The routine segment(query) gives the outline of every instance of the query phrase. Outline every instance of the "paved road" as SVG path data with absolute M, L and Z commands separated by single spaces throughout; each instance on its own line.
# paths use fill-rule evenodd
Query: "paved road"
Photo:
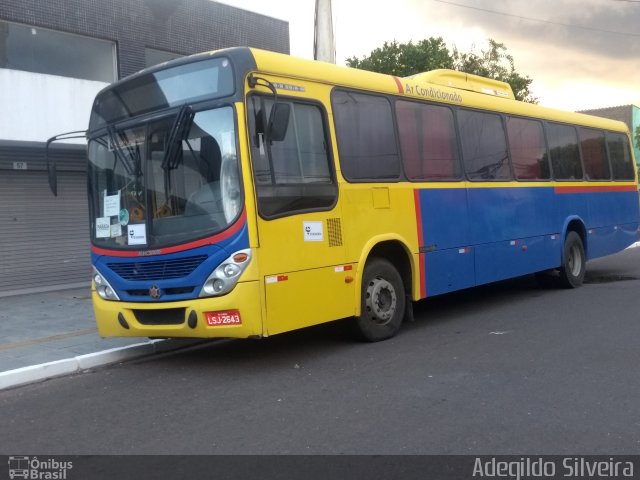
M 398 337 L 375 345 L 346 341 L 339 323 L 256 341 L 225 341 L 193 349 L 0 392 L 0 452 L 7 454 L 45 453 L 49 454 L 168 453 L 179 454 L 214 453 L 286 454 L 291 453 L 472 454 L 607 454 L 636 453 L 640 450 L 640 301 L 640 247 L 589 265 L 588 285 L 573 291 L 539 289 L 530 277 L 421 302 L 416 309 L 416 323 L 406 325 Z

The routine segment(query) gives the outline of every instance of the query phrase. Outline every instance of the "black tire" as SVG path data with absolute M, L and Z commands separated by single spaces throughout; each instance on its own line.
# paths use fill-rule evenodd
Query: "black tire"
M 559 271 L 559 285 L 565 288 L 576 288 L 582 285 L 586 270 L 586 257 L 583 243 L 580 235 L 573 231 L 568 232 L 565 240 L 563 253 L 562 266 Z
M 361 288 L 361 314 L 353 319 L 353 323 L 357 336 L 363 340 L 374 342 L 384 340 L 392 337 L 399 331 L 405 314 L 406 298 L 402 278 L 394 266 L 387 260 L 380 258 L 372 258 L 365 266 Z

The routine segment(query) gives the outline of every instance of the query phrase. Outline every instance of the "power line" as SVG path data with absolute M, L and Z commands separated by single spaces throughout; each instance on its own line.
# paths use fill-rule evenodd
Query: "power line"
M 433 0 L 433 1 L 455 6 L 484 12 L 499 15 L 516 18 L 523 20 L 543 23 L 561 26 L 605 33 L 623 36 L 640 37 L 640 33 L 630 33 L 614 31 L 592 27 L 565 23 L 542 19 L 528 17 L 482 8 L 453 2 L 444 0 Z M 626 0 L 627 2 L 640 3 L 640 0 Z

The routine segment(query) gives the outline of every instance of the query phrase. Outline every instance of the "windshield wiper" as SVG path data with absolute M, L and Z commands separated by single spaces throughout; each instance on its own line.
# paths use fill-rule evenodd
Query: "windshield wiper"
M 182 148 L 182 142 L 187 136 L 192 124 L 195 115 L 190 105 L 184 105 L 179 111 L 177 115 L 170 131 L 166 149 L 165 149 L 162 167 L 164 170 L 177 168 L 179 163 L 180 156 L 178 154 Z

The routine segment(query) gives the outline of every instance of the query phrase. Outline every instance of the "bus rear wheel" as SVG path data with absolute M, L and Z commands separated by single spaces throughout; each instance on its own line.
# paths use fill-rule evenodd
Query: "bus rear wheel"
M 361 311 L 360 316 L 354 318 L 353 322 L 357 334 L 361 339 L 372 342 L 384 340 L 393 337 L 400 329 L 405 312 L 406 298 L 402 279 L 396 268 L 387 260 L 380 258 L 374 258 L 367 262 L 363 274 L 363 279 L 361 289 Z
M 586 270 L 586 257 L 583 243 L 579 234 L 573 231 L 567 233 L 564 246 L 563 257 L 563 263 L 560 269 L 559 282 L 562 287 L 567 288 L 576 288 L 582 285 Z

